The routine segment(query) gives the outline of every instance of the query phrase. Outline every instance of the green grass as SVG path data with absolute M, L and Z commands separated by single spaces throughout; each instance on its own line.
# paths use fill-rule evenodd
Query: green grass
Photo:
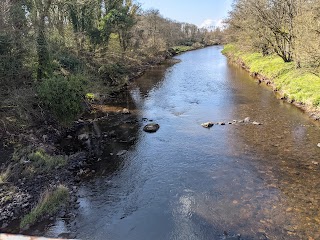
M 25 228 L 26 226 L 30 226 L 37 222 L 38 221 L 46 215 L 52 215 L 56 213 L 62 206 L 66 204 L 69 198 L 69 194 L 68 190 L 65 186 L 59 185 L 57 189 L 52 192 L 46 191 L 43 193 L 38 204 L 33 208 L 29 214 L 25 215 L 21 221 L 20 226 L 21 228 Z
M 229 44 L 224 46 L 223 54 L 231 57 L 232 58 L 241 59 L 249 68 L 251 72 L 259 73 L 269 79 L 275 84 L 276 88 L 282 92 L 287 97 L 292 100 L 298 101 L 310 106 L 320 108 L 320 77 L 317 76 L 303 69 L 296 69 L 294 62 L 285 63 L 281 58 L 275 55 L 263 56 L 260 53 L 240 51 L 236 46 Z
M 10 166 L 8 166 L 4 171 L 0 173 L 0 184 L 2 183 L 6 183 L 10 175 L 11 171 Z
M 39 149 L 33 152 L 28 155 L 28 159 L 31 161 L 32 165 L 37 171 L 42 172 L 47 172 L 58 167 L 61 167 L 66 165 L 67 164 L 67 160 L 65 157 L 61 156 L 51 156 L 46 153 L 43 149 Z
M 178 46 L 175 46 L 171 48 L 177 53 L 175 54 L 178 54 L 189 51 L 194 49 L 195 48 L 191 46 L 187 46 L 182 45 Z

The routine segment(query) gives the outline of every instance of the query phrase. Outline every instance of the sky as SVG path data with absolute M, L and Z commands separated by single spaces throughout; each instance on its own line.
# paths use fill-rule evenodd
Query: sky
M 141 0 L 137 2 L 139 2 L 144 10 L 152 8 L 154 9 L 158 9 L 163 17 L 169 18 L 181 22 L 185 22 L 194 24 L 199 27 L 222 26 L 222 20 L 228 16 L 228 13 L 231 9 L 231 5 L 234 0 Z

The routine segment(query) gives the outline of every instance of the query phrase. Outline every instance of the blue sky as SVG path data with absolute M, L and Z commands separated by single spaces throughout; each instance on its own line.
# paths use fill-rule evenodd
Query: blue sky
M 141 3 L 143 9 L 149 9 L 151 8 L 158 9 L 163 16 L 181 22 L 193 23 L 200 27 L 216 26 L 221 24 L 222 19 L 226 18 L 228 15 L 228 11 L 230 11 L 233 0 L 140 0 L 139 3 Z

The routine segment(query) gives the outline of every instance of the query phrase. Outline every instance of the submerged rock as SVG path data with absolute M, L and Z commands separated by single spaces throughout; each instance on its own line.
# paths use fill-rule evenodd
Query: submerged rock
M 251 117 L 246 117 L 244 120 L 245 123 L 249 123 L 251 119 L 249 118 Z
M 122 150 L 120 151 L 115 155 L 120 156 L 121 156 L 127 153 L 127 150 Z
M 153 133 L 159 130 L 160 127 L 159 124 L 153 123 L 149 123 L 151 124 L 147 124 L 143 129 L 144 131 L 149 133 Z
M 125 108 L 122 110 L 122 114 L 130 114 L 130 113 L 129 109 Z
M 214 123 L 212 122 L 205 122 L 207 123 L 202 123 L 201 126 L 205 128 L 209 128 L 213 127 Z

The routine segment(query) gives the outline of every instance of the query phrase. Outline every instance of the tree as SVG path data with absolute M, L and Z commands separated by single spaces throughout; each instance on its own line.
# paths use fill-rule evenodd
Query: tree
M 136 13 L 140 6 L 133 4 L 131 0 L 126 0 L 123 5 L 120 5 L 115 8 L 111 10 L 102 18 L 101 29 L 106 39 L 109 39 L 110 34 L 113 32 L 118 34 L 120 44 L 124 52 L 126 51 L 129 45 L 130 39 L 133 36 L 131 31 L 136 22 Z
M 21 83 L 26 78 L 28 78 L 29 73 L 26 73 L 24 66 L 24 62 L 27 55 L 28 31 L 27 23 L 26 18 L 26 13 L 24 9 L 24 1 L 20 0 L 4 0 L 0 2 L 0 79 L 2 88 L 10 88 Z
M 299 4 L 298 5 L 299 0 L 238 0 L 234 5 L 233 11 L 231 12 L 227 23 L 231 25 L 240 35 L 244 35 L 249 32 L 245 29 L 248 28 L 250 32 L 250 36 L 254 35 L 254 42 L 261 47 L 264 53 L 269 47 L 286 62 L 289 62 L 293 60 L 294 45 L 295 37 L 295 19 L 297 16 Z

